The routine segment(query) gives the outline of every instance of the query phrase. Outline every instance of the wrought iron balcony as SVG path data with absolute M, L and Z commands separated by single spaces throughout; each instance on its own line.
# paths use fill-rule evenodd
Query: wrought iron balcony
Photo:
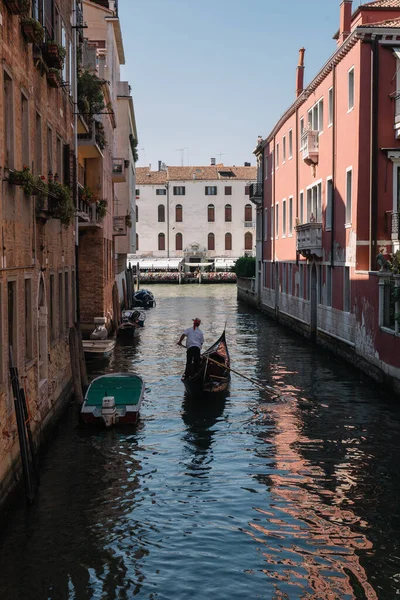
M 400 239 L 400 213 L 398 212 L 393 212 L 392 214 L 391 235 L 393 241 L 399 241 Z
M 315 257 L 319 259 L 323 257 L 322 239 L 322 223 L 316 222 L 311 222 L 295 226 L 295 229 L 297 233 L 297 252 L 307 258 Z
M 257 205 L 258 205 L 262 204 L 263 196 L 263 184 L 261 183 L 255 183 L 250 185 L 249 194 L 250 201 Z

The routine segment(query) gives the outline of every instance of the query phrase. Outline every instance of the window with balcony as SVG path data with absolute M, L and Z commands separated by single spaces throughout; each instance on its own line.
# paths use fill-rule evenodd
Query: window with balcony
M 348 72 L 348 111 L 350 111 L 354 108 L 355 98 L 355 82 L 354 71 L 354 67 L 352 67 Z
M 178 196 L 185 195 L 185 186 L 174 186 L 173 189 L 173 194 Z
M 228 232 L 228 233 L 225 234 L 225 250 L 227 251 L 231 251 L 232 249 L 232 234 Z
M 251 232 L 246 232 L 244 237 L 245 245 L 245 251 L 249 251 L 253 250 L 253 236 Z
M 351 224 L 352 218 L 352 170 L 350 167 L 346 172 L 346 225 Z
M 182 222 L 183 220 L 183 207 L 181 204 L 177 204 L 175 208 L 175 221 L 178 222 Z
M 207 214 L 208 222 L 214 222 L 215 220 L 215 207 L 213 204 L 209 204 L 207 208 Z
M 176 251 L 182 251 L 183 249 L 183 238 L 182 233 L 177 233 L 175 237 L 175 247 Z
M 323 184 L 319 183 L 307 189 L 307 208 L 306 223 L 316 222 L 321 223 L 322 221 L 322 185 Z
M 225 222 L 231 222 L 232 220 L 232 205 L 230 204 L 226 204 L 225 207 Z
M 245 219 L 244 219 L 246 223 L 252 223 L 252 219 L 253 215 L 252 210 L 252 205 L 250 204 L 246 204 L 245 207 L 244 211 L 244 215 Z M 252 225 L 247 225 L 250 226 Z
M 320 133 L 323 131 L 323 118 L 324 112 L 323 97 L 308 111 L 308 125 L 310 130 L 317 131 Z
M 205 194 L 206 196 L 210 196 L 217 195 L 217 186 L 205 186 Z
M 164 251 L 165 249 L 165 234 L 163 233 L 159 233 L 158 236 L 158 250 L 160 251 Z
M 159 205 L 158 208 L 158 222 L 165 222 L 165 206 L 163 205 Z
M 215 237 L 213 233 L 209 233 L 208 236 L 208 244 L 207 246 L 209 251 L 214 251 L 215 249 Z

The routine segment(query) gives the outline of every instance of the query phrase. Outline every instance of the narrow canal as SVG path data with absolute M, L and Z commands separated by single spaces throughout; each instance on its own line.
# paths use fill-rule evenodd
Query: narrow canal
M 320 600 L 365 599 L 393 600 L 400 592 L 400 410 L 371 383 L 300 338 L 237 303 L 235 286 L 154 286 L 158 306 L 149 312 L 141 339 L 133 346 L 118 347 L 110 364 L 93 372 L 133 370 L 142 375 L 148 385 L 138 430 L 88 431 L 80 427 L 72 407 L 45 459 L 38 501 L 29 511 L 21 502 L 9 516 L 9 525 L 0 537 L 0 600 L 105 600 L 138 598 L 156 600 L 316 599 Z M 207 344 L 211 344 L 220 335 L 226 319 L 232 366 L 246 375 L 277 386 L 283 395 L 273 402 L 266 393 L 240 377 L 234 375 L 228 397 L 213 404 L 195 404 L 185 397 L 180 377 L 185 362 L 184 351 L 175 344 L 180 333 L 196 316 L 201 318 Z

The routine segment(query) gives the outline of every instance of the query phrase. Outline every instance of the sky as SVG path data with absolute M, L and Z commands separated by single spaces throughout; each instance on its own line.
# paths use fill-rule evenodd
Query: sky
M 139 166 L 151 166 L 156 170 L 159 159 L 169 165 L 209 165 L 211 156 L 227 165 L 255 164 L 254 150 L 258 135 L 266 136 L 280 116 L 295 100 L 295 79 L 299 48 L 305 46 L 305 82 L 310 81 L 334 51 L 337 43 L 331 38 L 339 28 L 340 0 L 119 0 L 119 14 L 123 35 L 126 63 L 121 72 L 121 79 L 129 81 L 133 95 L 139 142 Z M 359 0 L 354 0 L 353 9 L 359 5 Z

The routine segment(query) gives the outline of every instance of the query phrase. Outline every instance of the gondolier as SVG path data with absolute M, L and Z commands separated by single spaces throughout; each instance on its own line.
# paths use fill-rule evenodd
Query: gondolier
M 187 359 L 184 377 L 190 377 L 192 373 L 192 365 L 194 365 L 193 372 L 196 373 L 199 368 L 201 351 L 204 341 L 204 337 L 203 333 L 200 329 L 201 320 L 196 317 L 193 321 L 193 327 L 185 330 L 182 334 L 177 344 L 182 346 L 182 342 L 185 337 L 187 338 L 186 349 L 187 347 Z

